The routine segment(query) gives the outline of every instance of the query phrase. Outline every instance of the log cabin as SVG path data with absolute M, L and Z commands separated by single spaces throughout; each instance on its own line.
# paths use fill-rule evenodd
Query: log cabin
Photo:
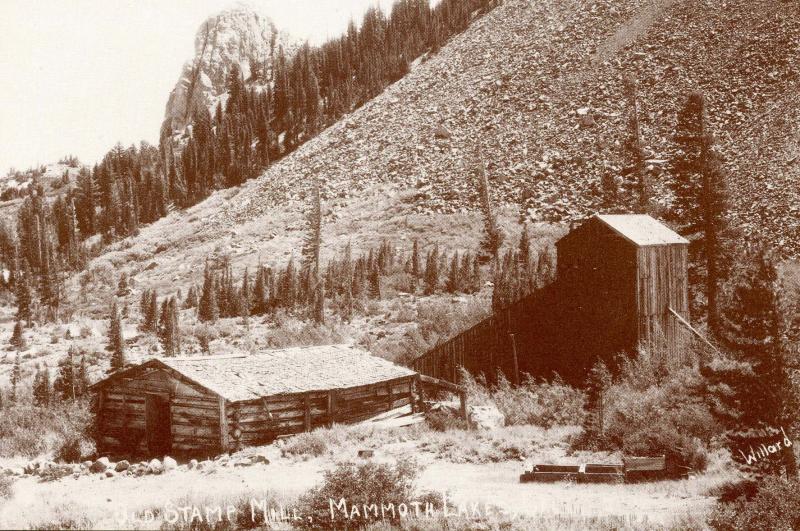
M 411 403 L 415 372 L 348 345 L 327 345 L 272 350 L 250 355 L 154 358 L 117 372 L 91 386 L 97 397 L 96 427 L 98 451 L 104 455 L 121 456 L 149 456 L 178 455 L 210 456 L 239 449 L 244 446 L 268 443 L 280 436 L 302 432 L 337 423 L 354 423 Z
M 666 356 L 678 363 L 682 362 L 688 335 L 689 310 L 687 270 L 689 242 L 649 215 L 594 215 L 575 227 L 556 243 L 557 257 L 556 278 L 552 283 L 496 312 L 488 318 L 421 355 L 411 365 L 421 374 L 458 383 L 460 366 L 475 376 L 482 375 L 492 384 L 499 373 L 512 382 L 518 382 L 523 374 L 548 378 L 556 374 L 575 386 L 583 384 L 588 371 L 598 358 L 613 366 L 617 354 L 631 354 L 644 347 L 653 355 Z

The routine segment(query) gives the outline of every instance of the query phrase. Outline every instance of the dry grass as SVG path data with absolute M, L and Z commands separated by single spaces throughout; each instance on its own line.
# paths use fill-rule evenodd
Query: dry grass
M 432 458 L 454 463 L 487 463 L 509 461 L 518 461 L 534 458 L 542 462 L 553 461 L 563 458 L 568 447 L 568 440 L 581 429 L 575 426 L 564 426 L 547 429 L 534 426 L 511 426 L 489 431 L 476 431 L 460 429 L 451 429 L 443 432 L 432 429 L 425 424 L 418 424 L 407 428 L 382 429 L 364 425 L 350 426 L 336 425 L 331 428 L 323 428 L 282 440 L 278 443 L 284 456 L 302 459 L 323 456 L 337 457 L 346 456 L 355 456 L 358 450 L 371 449 L 400 454 L 408 452 L 408 445 Z
M 49 408 L 43 408 L 21 404 L 4 408 L 0 414 L 0 457 L 34 457 L 45 454 L 52 457 L 64 445 L 76 441 L 85 455 L 91 455 L 95 449 L 87 434 L 92 420 L 88 402 L 83 401 L 60 403 Z

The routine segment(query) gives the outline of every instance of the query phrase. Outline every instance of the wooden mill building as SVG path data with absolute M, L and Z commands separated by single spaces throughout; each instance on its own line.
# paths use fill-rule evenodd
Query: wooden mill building
M 335 423 L 353 423 L 410 403 L 414 372 L 347 345 L 329 345 L 266 351 L 252 355 L 156 358 L 114 374 L 92 386 L 98 397 L 97 425 L 99 452 L 112 455 L 213 455 L 245 446 L 269 442 L 278 436 L 306 431 Z
M 572 383 L 582 383 L 588 370 L 598 357 L 610 363 L 618 353 L 631 353 L 641 346 L 656 355 L 679 357 L 689 332 L 683 324 L 689 321 L 687 269 L 688 241 L 648 215 L 595 215 L 577 226 L 557 242 L 557 276 L 552 284 L 511 305 L 470 329 L 429 351 L 412 364 L 419 373 L 456 382 L 460 365 L 474 375 L 483 373 L 491 382 L 499 369 L 513 382 L 522 373 L 547 377 L 557 373 Z

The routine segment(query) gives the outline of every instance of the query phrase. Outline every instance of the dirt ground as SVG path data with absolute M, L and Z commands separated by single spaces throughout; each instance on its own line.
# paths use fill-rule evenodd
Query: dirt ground
M 181 469 L 157 476 L 100 478 L 99 474 L 43 483 L 34 478 L 21 479 L 14 484 L 14 496 L 0 507 L 0 528 L 24 528 L 52 522 L 62 522 L 83 514 L 95 528 L 158 528 L 165 513 L 170 507 L 195 506 L 215 506 L 235 503 L 240 498 L 270 499 L 272 503 L 291 503 L 296 497 L 322 480 L 322 471 L 335 463 L 328 457 L 301 461 L 281 457 L 276 449 L 268 448 L 266 452 L 272 463 L 245 467 L 218 466 L 212 472 Z M 478 514 L 485 516 L 487 504 L 494 514 L 513 518 L 517 515 L 541 518 L 551 516 L 595 517 L 614 516 L 631 519 L 644 526 L 649 523 L 667 525 L 677 516 L 688 513 L 703 514 L 714 500 L 703 495 L 705 478 L 634 485 L 589 485 L 564 483 L 546 484 L 519 483 L 519 476 L 525 465 L 519 461 L 487 464 L 455 464 L 431 458 L 425 460 L 424 469 L 418 481 L 419 489 L 447 493 L 447 499 L 456 507 L 468 507 L 472 513 L 479 503 Z M 162 513 L 148 522 L 147 509 Z M 375 459 L 389 459 L 388 453 L 379 452 Z

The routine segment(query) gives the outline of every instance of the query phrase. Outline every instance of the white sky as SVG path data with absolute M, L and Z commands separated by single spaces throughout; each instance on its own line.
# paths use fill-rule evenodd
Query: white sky
M 229 0 L 0 0 L 0 176 L 11 167 L 22 170 L 34 165 L 55 162 L 64 155 L 75 154 L 84 163 L 93 163 L 119 140 L 125 146 L 144 140 L 156 144 L 168 95 L 178 78 L 183 63 L 194 55 L 194 36 L 201 23 L 211 15 L 234 4 Z M 379 3 L 388 14 L 393 0 L 248 0 L 249 4 L 270 15 L 278 28 L 298 37 L 320 42 L 343 32 L 350 18 L 359 21 L 366 8 Z

